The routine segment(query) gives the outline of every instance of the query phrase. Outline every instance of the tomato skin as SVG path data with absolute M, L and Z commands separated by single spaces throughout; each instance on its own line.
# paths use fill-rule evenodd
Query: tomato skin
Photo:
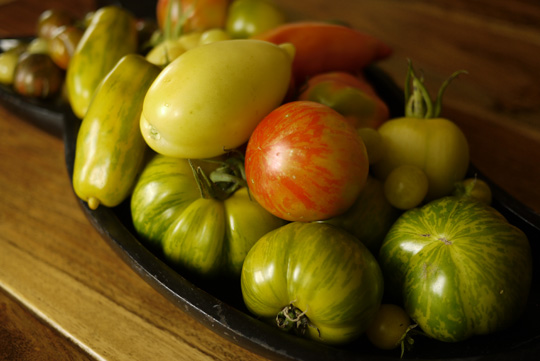
M 20 94 L 29 97 L 33 97 L 45 99 L 49 99 L 58 95 L 61 91 L 64 78 L 64 74 L 58 66 L 56 65 L 48 54 L 24 52 L 20 55 L 14 72 L 13 85 L 15 91 Z
M 466 137 L 456 124 L 446 118 L 430 118 L 426 119 L 411 117 L 403 117 L 390 120 L 381 125 L 378 130 L 382 137 L 385 150 L 383 157 L 373 167 L 373 172 L 379 179 L 384 180 L 392 170 L 402 165 L 414 165 L 422 169 L 428 178 L 429 183 L 428 192 L 426 198 L 430 200 L 451 194 L 455 187 L 455 183 L 463 180 L 469 165 L 469 147 Z
M 276 5 L 269 1 L 265 0 L 235 0 L 230 5 L 227 17 L 225 28 L 232 38 L 249 38 L 271 29 L 286 22 L 285 17 L 282 11 Z
M 213 28 L 220 28 L 224 27 L 226 19 L 229 4 L 229 0 L 158 0 L 156 7 L 156 15 L 159 28 L 165 32 L 165 38 L 174 38 L 181 34 L 173 34 L 172 30 L 176 27 L 180 18 L 189 14 L 184 25 L 179 29 L 185 33 L 193 31 L 201 31 Z M 167 17 L 170 17 L 170 29 L 166 29 L 167 25 Z
M 15 73 L 17 65 L 19 61 L 19 57 L 26 51 L 27 45 L 23 43 L 18 43 L 16 46 L 1 53 L 0 54 L 0 84 L 12 85 L 15 77 Z
M 148 148 L 137 128 L 142 108 L 142 101 L 146 91 L 161 69 L 147 62 L 142 56 L 135 54 L 128 54 L 120 59 L 114 67 L 97 86 L 94 96 L 78 132 L 72 181 L 75 192 L 79 198 L 87 202 L 90 209 L 96 209 L 101 204 L 107 207 L 115 207 L 129 197 L 138 176 L 143 167 Z
M 532 280 L 532 259 L 529 241 L 523 232 L 507 222 L 505 218 L 494 209 L 478 201 L 449 196 L 433 201 L 422 207 L 407 211 L 396 221 L 388 233 L 381 247 L 379 259 L 384 275 L 387 290 L 396 292 L 403 300 L 406 311 L 423 332 L 433 338 L 447 342 L 461 341 L 476 335 L 486 335 L 505 328 L 515 322 L 525 308 Z
M 100 8 L 92 15 L 90 23 L 83 33 L 71 58 L 66 73 L 66 86 L 69 102 L 75 115 L 79 118 L 84 118 L 96 89 L 100 82 L 113 68 L 122 57 L 137 51 L 137 36 L 136 21 L 133 14 L 120 7 L 110 5 Z M 109 50 L 103 53 L 103 49 Z
M 387 57 L 393 52 L 390 47 L 378 39 L 347 26 L 318 21 L 298 21 L 294 22 L 288 22 L 253 37 L 259 39 L 269 41 L 276 44 L 288 42 L 294 45 L 297 51 L 293 64 L 293 77 L 296 84 L 302 84 L 310 77 L 321 73 L 333 71 L 344 71 L 355 72 L 360 71 L 373 62 Z
M 476 177 L 472 178 L 468 178 L 457 184 L 454 192 L 453 193 L 454 196 L 463 197 L 468 197 L 483 202 L 488 205 L 491 205 L 492 199 L 492 194 L 491 187 L 486 182 L 481 179 Z
M 386 234 L 394 222 L 401 213 L 389 203 L 384 194 L 384 190 L 382 182 L 368 174 L 367 182 L 352 206 L 344 213 L 340 215 L 320 222 L 332 224 L 346 230 L 355 236 L 373 253 L 377 254 Z
M 242 293 L 247 308 L 256 315 L 263 318 L 274 319 L 282 309 L 292 303 L 305 313 L 311 324 L 306 330 L 306 336 L 316 341 L 331 344 L 345 344 L 359 337 L 371 322 L 381 302 L 383 287 L 381 271 L 374 257 L 365 246 L 348 233 L 334 226 L 318 223 L 293 222 L 266 234 L 255 244 L 246 257 L 242 271 L 241 280 Z
M 258 123 L 273 109 L 281 103 L 287 91 L 291 73 L 291 65 L 294 49 L 286 44 L 279 46 L 263 41 L 247 39 L 219 41 L 194 48 L 186 52 L 165 67 L 148 91 L 144 100 L 143 113 L 140 124 L 142 133 L 149 146 L 159 154 L 184 158 L 209 158 L 221 155 L 246 143 Z
M 59 29 L 49 41 L 49 53 L 53 61 L 62 69 L 66 70 L 78 44 L 84 33 L 82 29 L 75 26 L 66 26 Z
M 243 261 L 251 246 L 263 235 L 269 231 L 283 225 L 284 221 L 273 216 L 248 197 L 247 188 L 238 189 L 232 196 L 224 200 L 209 198 L 202 198 L 190 165 L 186 159 L 168 157 L 157 154 L 153 157 L 145 168 L 135 186 L 131 201 L 131 210 L 134 226 L 138 234 L 150 248 L 161 253 L 171 265 L 198 277 L 205 278 L 213 278 L 217 276 L 230 277 L 239 277 Z M 203 161 L 193 161 L 196 166 L 200 166 L 208 173 L 216 167 Z
M 323 220 L 341 214 L 353 204 L 366 182 L 369 169 L 369 164 L 365 147 L 355 128 L 346 121 L 344 117 L 331 108 L 315 102 L 305 101 L 294 101 L 283 105 L 273 111 L 257 126 L 248 143 L 246 151 L 246 177 L 251 193 L 258 202 L 274 215 L 289 221 L 314 221 Z
M 36 35 L 41 38 L 47 39 L 48 40 L 53 38 L 58 30 L 59 29 L 65 26 L 70 26 L 74 24 L 75 20 L 73 16 L 64 11 L 56 9 L 48 9 L 41 13 L 38 19 L 37 24 Z
M 385 121 L 389 118 L 389 111 L 388 107 L 376 93 L 372 86 L 370 85 L 362 74 L 356 75 L 346 72 L 335 71 L 316 75 L 309 79 L 304 89 L 299 96 L 298 100 L 309 100 L 318 102 L 330 106 L 351 121 L 356 128 L 362 128 L 367 127 L 376 129 Z
M 404 336 L 410 330 L 411 320 L 403 308 L 394 304 L 382 304 L 373 321 L 366 331 L 366 335 L 373 345 L 380 349 L 389 350 L 397 348 L 403 340 Z

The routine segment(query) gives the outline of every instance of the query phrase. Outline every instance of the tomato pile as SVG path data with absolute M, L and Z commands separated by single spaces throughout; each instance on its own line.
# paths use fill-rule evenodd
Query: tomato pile
M 441 116 L 442 94 L 451 81 L 463 72 L 452 73 L 433 100 L 410 62 L 406 73 L 404 117 L 391 119 L 389 109 L 364 75 L 365 68 L 391 55 L 391 49 L 380 40 L 342 24 L 309 21 L 287 22 L 281 10 L 266 0 L 157 1 L 156 31 L 142 45 L 136 19 L 126 10 L 112 6 L 98 9 L 91 17 L 66 68 L 66 96 L 74 112 L 82 121 L 78 135 L 73 178 L 74 192 L 93 209 L 130 202 L 134 228 L 142 241 L 180 273 L 215 282 L 236 282 L 250 313 L 283 329 L 334 346 L 350 343 L 366 334 L 376 347 L 387 349 L 410 343 L 413 332 L 444 342 L 456 342 L 505 329 L 519 318 L 531 287 L 532 267 L 528 238 L 492 208 L 490 188 L 480 179 L 465 179 L 470 153 L 465 135 L 452 121 Z

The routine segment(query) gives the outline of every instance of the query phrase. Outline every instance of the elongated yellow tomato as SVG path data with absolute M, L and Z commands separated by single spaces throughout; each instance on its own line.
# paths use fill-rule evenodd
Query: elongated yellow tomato
M 116 6 L 107 6 L 101 8 L 92 16 L 92 20 L 82 36 L 72 57 L 66 75 L 66 84 L 68 97 L 74 114 L 81 119 L 85 116 L 95 90 L 101 81 L 124 55 L 137 52 L 137 37 L 136 22 L 134 16 L 127 11 Z
M 101 204 L 110 207 L 116 206 L 128 197 L 143 165 L 144 157 L 147 147 L 140 133 L 138 125 L 142 108 L 142 101 L 146 90 L 159 73 L 160 68 L 146 61 L 141 55 L 129 54 L 123 57 L 99 85 L 86 115 L 83 119 L 78 133 L 73 175 L 73 186 L 76 193 L 82 200 L 87 201 L 90 208 L 95 209 Z
M 289 85 L 294 48 L 289 44 L 276 45 L 260 40 L 241 39 L 216 42 L 191 49 L 166 66 L 152 85 L 145 96 L 140 125 L 143 136 L 149 146 L 158 153 L 169 156 L 185 158 L 208 158 L 220 155 L 245 143 L 256 126 L 265 116 L 282 102 Z

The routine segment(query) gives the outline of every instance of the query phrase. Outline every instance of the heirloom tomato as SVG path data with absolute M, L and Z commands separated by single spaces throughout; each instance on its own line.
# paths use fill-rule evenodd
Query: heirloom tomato
M 427 176 L 429 185 L 426 200 L 430 200 L 451 194 L 454 189 L 456 182 L 463 180 L 469 165 L 469 149 L 466 137 L 457 125 L 450 120 L 440 117 L 442 95 L 450 80 L 462 72 L 455 72 L 442 86 L 435 103 L 430 99 L 423 82 L 415 76 L 411 65 L 409 67 L 406 88 L 406 97 L 407 103 L 404 117 L 389 120 L 382 124 L 378 130 L 383 139 L 384 155 L 373 167 L 373 172 L 379 179 L 384 180 L 392 170 L 402 165 L 413 165 L 419 167 Z M 408 90 L 411 77 L 414 90 L 410 97 Z
M 381 247 L 379 259 L 385 278 L 385 289 L 401 293 L 395 296 L 402 297 L 405 309 L 410 316 L 428 336 L 441 341 L 452 342 L 464 340 L 474 335 L 485 335 L 505 328 L 517 320 L 524 310 L 531 285 L 532 273 L 532 259 L 530 246 L 526 235 L 510 223 L 493 208 L 481 202 L 461 197 L 448 196 L 435 200 L 420 208 L 414 208 L 404 213 L 390 229 Z
M 158 0 L 156 7 L 156 14 L 158 25 L 164 34 L 165 39 L 175 38 L 181 34 L 193 31 L 201 31 L 213 28 L 223 28 L 225 24 L 227 12 L 229 4 L 229 0 Z
M 18 64 L 19 58 L 24 52 L 26 50 L 27 44 L 21 42 L 17 42 L 13 47 L 6 50 L 0 53 L 0 84 L 12 85 L 15 77 L 16 68 Z
M 49 40 L 53 38 L 56 32 L 61 28 L 65 26 L 69 26 L 74 25 L 75 19 L 72 15 L 62 10 L 56 9 L 47 9 L 41 13 L 38 19 L 36 33 L 37 37 Z
M 244 257 L 255 242 L 267 232 L 284 224 L 284 221 L 273 216 L 250 198 L 246 188 L 223 188 L 212 182 L 208 185 L 206 176 L 213 178 L 217 174 L 227 178 L 240 176 L 234 172 L 227 173 L 235 163 L 229 160 L 193 161 L 159 155 L 155 155 L 146 166 L 134 189 L 131 202 L 131 211 L 135 230 L 150 247 L 162 253 L 171 264 L 196 276 L 204 278 L 212 278 L 217 275 L 239 277 Z M 202 195 L 199 186 L 204 190 Z
M 187 51 L 165 67 L 148 91 L 144 100 L 141 122 L 141 131 L 148 145 L 158 153 L 183 158 L 208 158 L 218 156 L 244 144 L 258 123 L 271 111 L 281 103 L 287 91 L 291 74 L 291 65 L 294 49 L 289 43 L 279 46 L 259 40 L 240 39 L 219 41 L 197 47 Z
M 389 116 L 389 111 L 388 107 L 378 95 L 362 74 L 353 75 L 352 73 L 336 71 L 316 75 L 310 78 L 299 96 L 299 100 L 309 100 L 318 102 L 331 107 L 343 115 L 357 128 L 378 128 Z
M 392 170 L 386 178 L 384 182 L 384 192 L 387 200 L 395 207 L 402 210 L 410 209 L 418 206 L 425 199 L 428 189 L 428 180 L 426 175 L 423 170 L 416 166 L 407 164 L 396 167 Z
M 246 256 L 241 276 L 241 286 L 243 298 L 249 311 L 258 316 L 273 322 L 279 327 L 327 344 L 345 344 L 359 337 L 367 328 L 373 319 L 379 307 L 383 292 L 383 281 L 381 271 L 375 258 L 369 250 L 351 234 L 331 225 L 320 223 L 293 222 L 268 233 L 257 242 Z
M 108 207 L 115 207 L 124 202 L 130 195 L 138 176 L 144 165 L 148 148 L 141 135 L 138 126 L 145 92 L 159 73 L 160 68 L 146 61 L 140 54 L 128 54 L 119 60 L 115 66 L 98 85 L 87 112 L 82 121 L 77 136 L 72 182 L 75 192 L 79 198 L 87 202 L 90 209 L 96 209 L 101 204 Z
M 456 188 L 452 194 L 459 197 L 469 197 L 483 202 L 491 206 L 492 198 L 492 193 L 491 188 L 488 183 L 480 179 L 476 177 L 464 179 L 463 181 L 456 184 Z
M 385 196 L 382 182 L 372 176 L 368 175 L 366 183 L 360 194 L 356 199 L 352 206 L 344 213 L 340 215 L 320 222 L 332 224 L 348 231 L 355 236 L 369 249 L 374 253 L 378 253 L 380 246 L 392 224 L 401 213 L 389 203 Z
M 53 97 L 58 95 L 61 91 L 64 78 L 64 74 L 60 68 L 56 65 L 48 54 L 42 53 L 36 53 L 24 52 L 19 56 L 14 75 L 13 82 L 13 86 L 15 91 L 23 96 L 40 98 L 44 99 Z
M 319 221 L 336 216 L 346 211 L 355 201 L 365 184 L 369 170 L 366 148 L 356 130 L 343 116 L 328 106 L 309 101 L 295 101 L 284 104 L 270 113 L 257 127 L 251 136 L 246 149 L 246 177 L 252 196 L 265 208 L 278 217 L 291 221 Z
M 412 323 L 410 318 L 400 305 L 388 304 L 382 304 L 377 313 L 375 318 L 366 331 L 366 335 L 370 342 L 379 349 L 388 350 L 394 349 L 401 346 L 401 358 L 404 354 L 405 348 L 411 348 L 414 342 L 411 336 L 411 332 L 417 325 Z
M 66 26 L 59 29 L 52 38 L 48 41 L 48 51 L 51 58 L 60 68 L 66 70 L 78 44 L 84 33 L 83 29 L 75 26 Z
M 277 6 L 270 1 L 266 0 L 235 0 L 230 5 L 225 26 L 226 31 L 230 34 L 232 38 L 249 38 L 276 27 L 277 26 L 285 23 L 285 15 Z
M 136 53 L 138 46 L 136 20 L 132 13 L 121 7 L 113 5 L 100 7 L 91 17 L 90 23 L 86 28 L 72 55 L 66 73 L 65 83 L 68 100 L 75 115 L 81 119 L 85 116 L 96 88 L 102 80 L 114 67 L 121 58 L 128 54 Z

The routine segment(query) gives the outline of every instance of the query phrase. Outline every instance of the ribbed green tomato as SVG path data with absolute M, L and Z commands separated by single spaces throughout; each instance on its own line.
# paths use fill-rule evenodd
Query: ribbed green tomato
M 241 282 L 243 298 L 247 307 L 253 314 L 273 322 L 285 329 L 291 329 L 316 341 L 331 344 L 345 344 L 355 339 L 365 331 L 377 313 L 383 293 L 383 283 L 381 271 L 375 258 L 366 247 L 349 233 L 331 225 L 320 223 L 309 223 L 293 222 L 266 234 L 255 244 L 246 257 L 242 271 Z
M 522 231 L 512 225 L 497 211 L 483 203 L 465 198 L 445 197 L 406 212 L 393 224 L 381 248 L 379 260 L 385 277 L 385 288 L 401 293 L 406 311 L 426 334 L 438 340 L 451 342 L 464 340 L 473 336 L 487 334 L 506 328 L 520 316 L 526 303 L 531 284 L 532 272 L 531 250 L 527 237 Z
M 289 86 L 294 48 L 289 43 L 279 46 L 260 40 L 239 39 L 219 41 L 188 50 L 165 67 L 148 91 L 144 101 L 140 126 L 143 136 L 150 147 L 160 154 L 184 158 L 208 158 L 218 156 L 242 145 L 247 141 L 258 123 L 271 111 L 281 103 Z
M 224 200 L 202 197 L 193 171 L 188 160 L 157 155 L 146 166 L 134 189 L 131 202 L 131 210 L 135 229 L 145 242 L 163 252 L 165 257 L 171 264 L 196 275 L 209 278 L 218 275 L 239 277 L 244 257 L 255 242 L 266 233 L 284 224 L 284 221 L 271 215 L 249 197 L 246 188 L 241 188 Z M 200 167 L 209 173 L 216 168 L 216 164 L 201 161 L 193 163 L 195 167 Z

